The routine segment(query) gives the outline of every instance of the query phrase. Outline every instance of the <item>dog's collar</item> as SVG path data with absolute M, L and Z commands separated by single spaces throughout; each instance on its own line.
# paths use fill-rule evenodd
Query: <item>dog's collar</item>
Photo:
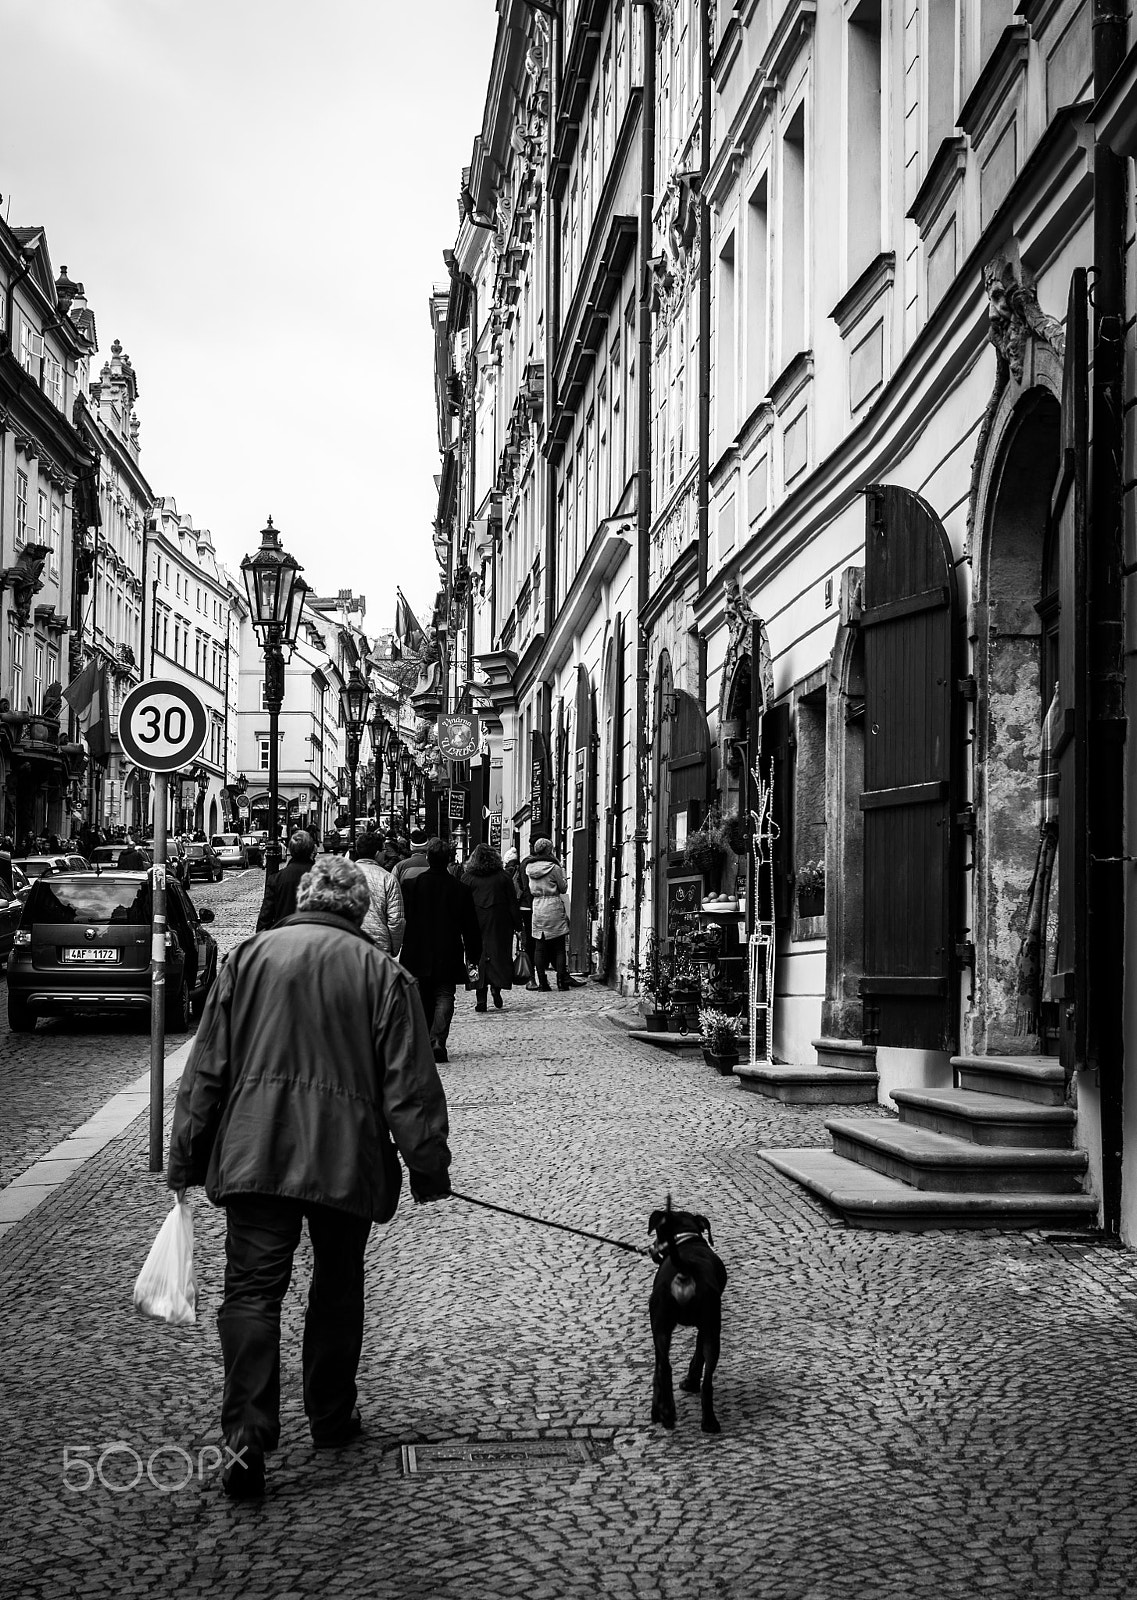
M 714 1253 L 712 1247 L 706 1243 L 703 1233 L 696 1231 L 691 1231 L 675 1235 L 672 1242 L 676 1247 L 686 1242 L 695 1241 L 702 1242 L 708 1250 Z M 665 1240 L 652 1246 L 650 1252 L 652 1259 L 658 1263 L 666 1259 L 668 1255 L 669 1245 Z

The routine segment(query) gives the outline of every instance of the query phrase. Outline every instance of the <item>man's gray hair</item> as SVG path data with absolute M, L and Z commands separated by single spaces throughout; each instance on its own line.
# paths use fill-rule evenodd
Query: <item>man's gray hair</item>
M 370 892 L 367 880 L 361 870 L 349 858 L 327 853 L 320 856 L 301 880 L 297 895 L 297 912 L 320 912 L 338 915 L 361 927 L 370 905 Z
M 289 852 L 292 859 L 298 861 L 309 861 L 315 858 L 315 842 L 310 833 L 304 829 L 296 829 L 289 839 Z

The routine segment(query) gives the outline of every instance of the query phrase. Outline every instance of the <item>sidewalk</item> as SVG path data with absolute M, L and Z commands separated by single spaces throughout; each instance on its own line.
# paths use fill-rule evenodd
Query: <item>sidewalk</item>
M 1137 1258 L 1119 1253 L 993 1233 L 898 1236 L 851 1231 L 757 1157 L 761 1146 L 824 1143 L 825 1107 L 786 1107 L 747 1093 L 693 1059 L 634 1043 L 604 1015 L 613 997 L 591 987 L 561 996 L 511 992 L 504 1012 L 478 1016 L 462 996 L 444 1079 L 450 1106 L 456 1189 L 634 1243 L 646 1242 L 646 1217 L 666 1196 L 709 1215 L 730 1276 L 716 1398 L 723 1435 L 701 1435 L 697 1400 L 680 1394 L 674 1434 L 650 1425 L 649 1263 L 611 1248 L 457 1202 L 401 1211 L 370 1240 L 367 1334 L 359 1383 L 366 1435 L 353 1450 L 314 1455 L 301 1411 L 299 1352 L 309 1261 L 303 1247 L 283 1318 L 283 1436 L 263 1507 L 231 1506 L 216 1483 L 220 1363 L 215 1323 L 223 1272 L 223 1217 L 196 1196 L 199 1323 L 177 1330 L 134 1315 L 130 1288 L 170 1200 L 147 1166 L 144 1113 L 0 1239 L 0 1358 L 6 1445 L 0 1465 L 0 1595 L 24 1598 L 187 1595 L 364 1597 L 761 1596 L 765 1600 L 1128 1595 L 1137 1547 L 1132 1446 L 1137 1419 Z M 679 1331 L 674 1365 L 687 1361 L 691 1336 Z

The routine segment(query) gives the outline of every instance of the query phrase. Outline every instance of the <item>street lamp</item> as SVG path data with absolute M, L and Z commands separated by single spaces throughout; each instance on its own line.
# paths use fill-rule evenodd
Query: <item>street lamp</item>
M 204 834 L 205 810 L 205 799 L 208 789 L 210 775 L 208 769 L 200 765 L 195 769 L 195 775 L 201 813 L 199 827 Z
M 404 803 L 403 807 L 404 833 L 409 835 L 410 829 L 410 800 L 411 786 L 416 769 L 416 765 L 409 749 L 404 746 L 400 758 L 400 774 L 402 779 Z
M 341 712 L 347 735 L 347 749 L 350 778 L 350 846 L 354 850 L 356 839 L 356 813 L 357 807 L 356 778 L 359 756 L 359 744 L 363 728 L 366 723 L 371 699 L 370 687 L 355 664 L 346 685 L 340 692 Z
M 385 753 L 390 782 L 390 807 L 391 827 L 393 832 L 394 827 L 396 782 L 399 769 L 400 752 L 402 747 L 395 729 L 391 728 L 387 749 Z
M 279 782 L 278 765 L 279 714 L 283 703 L 285 684 L 285 649 L 291 650 L 297 638 L 307 586 L 299 577 L 300 565 L 281 547 L 278 533 L 269 516 L 257 554 L 243 558 L 241 567 L 249 602 L 252 625 L 262 645 L 265 661 L 264 699 L 269 715 L 269 840 L 265 855 L 266 875 L 272 877 L 279 869 L 282 852 L 279 838 L 278 795 Z

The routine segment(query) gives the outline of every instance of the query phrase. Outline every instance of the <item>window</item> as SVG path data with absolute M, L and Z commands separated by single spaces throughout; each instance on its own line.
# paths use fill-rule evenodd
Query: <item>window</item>
M 42 710 L 42 701 L 44 686 L 44 664 L 45 658 L 44 645 L 37 640 L 34 645 L 33 654 L 33 706 L 36 711 Z
M 43 389 L 57 409 L 63 410 L 64 404 L 63 368 L 61 363 L 52 353 L 46 352 L 44 361 Z
M 25 320 L 21 319 L 20 350 L 20 364 L 29 374 L 33 374 L 37 363 L 42 359 L 44 352 L 44 340 Z
M 17 469 L 16 480 L 16 516 L 15 539 L 17 544 L 24 544 L 27 539 L 28 513 L 28 478 L 26 472 Z
M 15 619 L 9 621 L 10 697 L 12 710 L 18 712 L 23 710 L 23 682 L 25 641 L 23 633 Z
M 264 737 L 259 739 L 258 743 L 259 747 L 259 766 L 261 771 L 267 771 L 269 767 L 270 755 L 270 741 L 268 737 Z
M 720 456 L 733 439 L 736 428 L 735 305 L 736 284 L 734 235 L 730 234 L 719 257 L 715 306 L 716 325 L 714 390 L 717 400 L 715 448 Z
M 944 138 L 953 134 L 955 123 L 956 47 L 956 0 L 929 0 L 926 64 L 927 142 L 924 165 L 926 171 Z
M 50 568 L 53 574 L 58 574 L 59 568 L 59 553 L 61 549 L 62 529 L 62 509 L 57 503 L 52 503 L 50 510 L 50 543 L 51 547 Z
M 746 268 L 746 407 L 748 415 L 767 392 L 767 334 L 768 300 L 767 290 L 768 230 L 767 180 L 764 176 L 751 197 L 747 207 Z
M 38 491 L 37 542 L 41 545 L 48 546 L 50 529 L 49 524 L 49 507 L 48 496 L 42 491 Z
M 783 369 L 805 346 L 805 306 L 806 284 L 805 261 L 805 105 L 799 105 L 784 135 L 782 145 L 782 173 L 781 324 L 780 364 Z
M 849 16 L 847 35 L 847 87 L 846 188 L 847 198 L 846 237 L 847 283 L 851 284 L 881 251 L 881 0 L 863 0 Z

